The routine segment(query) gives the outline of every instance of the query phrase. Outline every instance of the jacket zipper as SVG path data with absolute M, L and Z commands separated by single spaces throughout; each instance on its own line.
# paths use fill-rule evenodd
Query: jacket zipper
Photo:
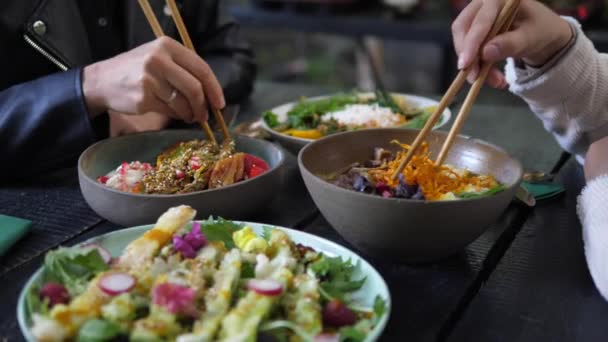
M 45 50 L 26 34 L 24 34 L 24 38 L 27 43 L 47 59 L 62 70 L 63 71 L 69 70 L 68 69 L 68 67 L 58 59 Z

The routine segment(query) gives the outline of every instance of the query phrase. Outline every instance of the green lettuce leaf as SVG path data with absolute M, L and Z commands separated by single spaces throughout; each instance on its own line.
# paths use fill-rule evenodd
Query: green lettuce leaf
M 465 192 L 457 194 L 456 196 L 460 198 L 467 199 L 477 198 L 491 196 L 501 192 L 505 190 L 507 188 L 503 185 L 499 185 L 495 187 L 485 191 L 477 193 L 473 192 Z
M 97 249 L 77 246 L 69 248 L 61 248 L 47 253 L 44 262 L 44 276 L 45 282 L 50 281 L 55 281 L 65 286 L 72 297 L 79 295 L 85 291 L 88 283 L 95 275 L 108 269 L 108 265 L 104 261 Z
M 320 292 L 327 300 L 337 298 L 346 302 L 346 298 L 348 294 L 361 288 L 367 278 L 364 278 L 354 281 L 353 276 L 356 266 L 349 260 L 344 261 L 341 257 L 328 257 L 324 255 L 317 260 L 309 265 L 310 270 L 314 272 L 320 279 Z
M 375 314 L 375 324 L 384 316 L 387 310 L 386 303 L 386 301 L 378 295 L 377 294 L 374 301 L 373 310 Z
M 235 231 L 240 230 L 242 226 L 231 221 L 220 218 L 215 219 L 211 216 L 208 220 L 201 222 L 201 229 L 205 235 L 208 241 L 219 241 L 223 242 L 226 248 L 230 250 L 236 246 L 233 240 L 232 236 Z
M 276 114 L 271 111 L 267 111 L 263 113 L 262 116 L 266 123 L 270 128 L 274 128 L 280 125 L 277 114 Z

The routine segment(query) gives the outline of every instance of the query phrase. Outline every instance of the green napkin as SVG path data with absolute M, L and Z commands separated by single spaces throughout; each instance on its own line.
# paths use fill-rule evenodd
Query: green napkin
M 529 193 L 533 195 L 536 200 L 542 200 L 554 197 L 564 192 L 565 190 L 561 185 L 553 183 L 532 183 L 524 181 L 520 185 L 525 188 Z
M 4 215 L 0 215 L 0 257 L 4 255 L 10 248 L 16 242 L 31 229 L 32 222 L 24 219 Z

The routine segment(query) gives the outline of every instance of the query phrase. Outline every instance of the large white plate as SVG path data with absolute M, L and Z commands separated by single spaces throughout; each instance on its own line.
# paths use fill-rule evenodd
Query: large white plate
M 279 132 L 269 127 L 263 118 L 260 121 L 264 130 L 283 146 L 290 151 L 297 154 L 302 147 L 315 140 L 290 136 Z M 414 107 L 429 108 L 427 107 L 437 106 L 439 102 L 429 98 L 415 95 L 399 93 L 391 93 L 392 96 L 405 97 L 406 102 L 410 105 Z M 269 110 L 277 115 L 280 123 L 284 123 L 287 122 L 287 113 L 300 101 L 295 101 L 286 103 Z M 436 129 L 440 128 L 448 123 L 451 117 L 451 111 L 447 107 L 433 129 Z M 306 99 L 312 101 L 330 97 L 337 94 L 329 94 L 331 95 L 326 95 L 308 98 Z M 365 96 L 374 96 L 373 93 L 362 92 L 358 95 Z
M 308 246 L 329 256 L 339 256 L 345 259 L 349 259 L 358 266 L 354 275 L 357 280 L 366 276 L 366 281 L 361 289 L 353 293 L 353 301 L 359 305 L 371 308 L 377 295 L 386 300 L 387 311 L 365 341 L 375 341 L 379 339 L 388 321 L 391 307 L 391 299 L 389 290 L 387 285 L 377 270 L 357 254 L 344 247 L 325 239 L 303 232 L 291 229 L 264 224 L 234 221 L 236 223 L 242 223 L 250 226 L 258 234 L 262 234 L 264 227 L 272 227 L 280 229 L 286 232 L 294 242 Z M 97 243 L 104 247 L 115 257 L 119 256 L 129 243 L 154 226 L 146 225 L 116 231 L 93 238 L 89 242 Z M 29 319 L 25 301 L 26 295 L 32 286 L 41 282 L 42 267 L 28 280 L 20 295 L 17 310 L 18 320 L 22 333 L 28 341 L 35 342 L 34 338 L 30 332 Z

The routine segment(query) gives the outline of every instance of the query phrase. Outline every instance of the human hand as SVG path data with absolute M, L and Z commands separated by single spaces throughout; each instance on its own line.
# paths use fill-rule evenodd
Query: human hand
M 83 69 L 83 92 L 91 116 L 110 110 L 127 114 L 142 114 L 153 112 L 188 122 L 204 122 L 208 119 L 207 98 L 213 109 L 222 109 L 225 105 L 223 91 L 214 74 L 206 62 L 195 53 L 171 38 L 162 37 L 114 57 L 88 66 Z
M 166 128 L 169 124 L 171 119 L 167 116 L 159 113 L 152 112 L 140 115 L 130 115 L 113 111 L 109 111 L 110 125 L 110 137 L 114 137 L 133 133 L 149 131 L 157 131 Z
M 584 168 L 586 181 L 589 182 L 598 177 L 602 175 L 608 175 L 608 137 L 604 137 L 604 138 L 597 141 L 592 144 L 589 148 L 586 155 Z
M 506 0 L 473 0 L 461 13 L 452 25 L 453 40 L 456 52 L 459 57 L 458 68 L 463 69 L 471 65 L 477 55 L 481 55 L 482 61 L 493 62 L 501 61 L 509 57 L 520 58 L 527 64 L 533 66 L 541 66 L 570 42 L 573 34 L 569 24 L 546 6 L 535 0 L 521 0 L 519 11 L 510 31 L 498 35 L 489 41 L 482 47 L 486 37 Z M 491 87 L 502 88 L 507 86 L 504 75 L 497 68 L 493 68 L 488 75 L 487 82 Z M 474 65 L 468 76 L 468 81 L 472 83 L 476 79 L 479 72 L 479 65 Z

